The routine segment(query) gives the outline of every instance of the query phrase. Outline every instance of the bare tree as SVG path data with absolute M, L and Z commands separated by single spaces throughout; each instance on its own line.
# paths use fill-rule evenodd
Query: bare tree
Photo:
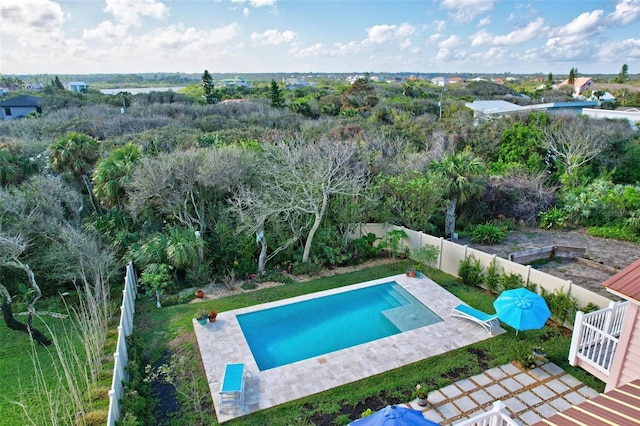
M 572 117 L 564 116 L 548 127 L 544 127 L 540 129 L 543 135 L 543 147 L 549 150 L 552 155 L 564 166 L 565 172 L 568 176 L 573 175 L 578 168 L 592 160 L 606 149 L 616 137 L 624 138 L 629 136 L 628 126 L 622 126 L 619 122 L 608 120 L 593 120 L 583 116 Z
M 257 233 L 257 241 L 261 246 L 261 254 L 259 258 L 259 270 L 264 270 L 264 263 L 293 242 L 305 231 L 306 235 L 302 263 L 308 262 L 312 243 L 316 232 L 325 216 L 331 198 L 340 195 L 356 197 L 363 195 L 366 182 L 367 171 L 364 165 L 355 160 L 356 150 L 353 144 L 329 140 L 323 140 L 316 142 L 307 142 L 299 137 L 289 140 L 280 140 L 272 145 L 265 146 L 264 154 L 260 162 L 256 185 L 238 192 L 232 203 L 243 220 L 246 227 Z M 287 224 L 291 237 L 285 241 L 268 256 L 265 224 L 275 220 Z
M 169 218 L 193 231 L 198 231 L 203 238 L 208 226 L 205 208 L 207 199 L 212 197 L 211 191 L 218 191 L 219 195 L 226 194 L 237 186 L 238 182 L 245 178 L 249 170 L 251 154 L 247 153 L 243 156 L 241 149 L 226 147 L 176 152 L 143 159 L 127 186 L 129 193 L 129 203 L 127 207 L 135 218 L 145 209 L 149 209 Z
M 0 283 L 0 295 L 2 298 L 2 308 L 4 320 L 7 326 L 12 329 L 25 332 L 31 336 L 34 340 L 43 345 L 50 345 L 51 341 L 40 331 L 34 328 L 32 324 L 35 313 L 35 309 L 34 305 L 41 296 L 41 291 L 35 279 L 35 276 L 29 265 L 23 262 L 20 257 L 26 249 L 27 245 L 21 236 L 10 236 L 0 233 L 0 267 L 13 267 L 21 270 L 26 274 L 29 285 L 33 292 L 27 303 L 27 307 L 28 315 L 26 325 L 14 319 L 11 307 L 12 299 L 6 287 Z

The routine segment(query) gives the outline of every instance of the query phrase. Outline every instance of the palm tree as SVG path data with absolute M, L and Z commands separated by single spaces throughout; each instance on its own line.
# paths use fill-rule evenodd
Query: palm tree
M 99 145 L 97 140 L 90 136 L 75 132 L 70 132 L 57 139 L 49 148 L 49 162 L 52 169 L 58 172 L 70 172 L 75 179 L 79 188 L 84 186 L 96 211 L 99 211 L 94 198 L 88 173 L 99 156 Z
M 445 225 L 445 236 L 453 238 L 455 227 L 455 214 L 458 201 L 462 202 L 479 193 L 483 187 L 476 179 L 480 173 L 484 170 L 484 165 L 481 159 L 477 157 L 468 148 L 463 151 L 456 153 L 450 153 L 444 156 L 438 161 L 431 163 L 432 170 L 442 175 L 445 180 L 445 186 L 444 191 L 445 197 L 448 201 L 446 212 Z
M 15 163 L 8 152 L 1 148 L 0 149 L 0 185 L 6 185 L 14 181 L 18 175 L 17 168 Z
M 93 173 L 92 179 L 94 184 L 93 189 L 95 195 L 103 205 L 109 208 L 115 206 L 121 206 L 125 185 L 130 179 L 136 165 L 141 157 L 141 151 L 138 146 L 131 144 L 114 149 L 107 158 L 100 160 L 97 164 Z

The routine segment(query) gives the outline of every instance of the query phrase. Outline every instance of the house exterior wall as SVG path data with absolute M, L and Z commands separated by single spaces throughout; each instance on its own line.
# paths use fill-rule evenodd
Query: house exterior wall
M 640 306 L 636 303 L 629 303 L 624 319 L 623 325 L 619 339 L 619 343 L 615 353 L 609 377 L 605 380 L 606 384 L 605 392 L 625 384 L 640 377 L 640 343 Z
M 31 112 L 37 112 L 37 107 L 33 106 L 27 106 L 23 107 L 0 107 L 0 118 L 3 120 L 11 120 L 23 117 L 27 115 Z M 6 114 L 8 108 L 10 110 L 10 114 Z

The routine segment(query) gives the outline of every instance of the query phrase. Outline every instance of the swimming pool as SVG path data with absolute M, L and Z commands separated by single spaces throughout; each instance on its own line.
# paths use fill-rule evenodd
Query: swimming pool
M 266 370 L 316 356 L 343 349 L 442 321 L 443 320 L 394 281 L 371 286 L 313 299 L 244 314 L 237 315 L 238 322 L 260 371 Z

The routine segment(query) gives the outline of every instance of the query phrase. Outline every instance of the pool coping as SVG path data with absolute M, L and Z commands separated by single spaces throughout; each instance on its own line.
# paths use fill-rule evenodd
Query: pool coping
M 219 423 L 248 414 L 320 392 L 409 364 L 493 337 L 481 327 L 469 321 L 448 316 L 452 309 L 462 301 L 425 276 L 414 278 L 402 274 L 338 288 L 219 313 L 216 322 L 202 326 L 194 320 L 193 324 L 216 413 Z M 263 371 L 259 370 L 237 320 L 236 315 L 383 283 L 395 281 L 444 320 L 437 323 L 352 347 Z M 247 372 L 245 385 L 244 408 L 233 411 L 221 411 L 219 394 L 225 366 L 230 363 L 244 363 Z

